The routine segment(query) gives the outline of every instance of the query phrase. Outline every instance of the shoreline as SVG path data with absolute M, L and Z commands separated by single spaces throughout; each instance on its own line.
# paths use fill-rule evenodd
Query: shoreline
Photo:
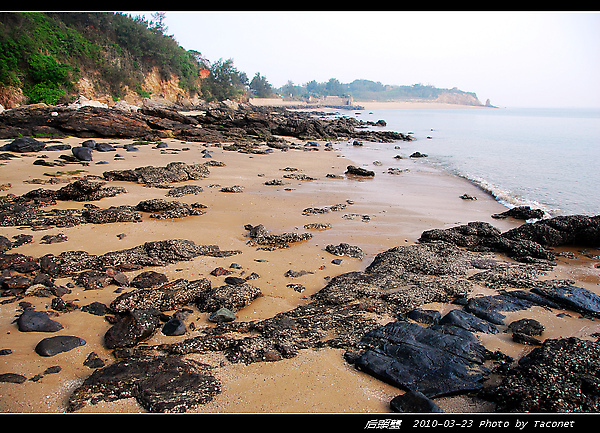
M 94 255 L 132 247 L 149 240 L 189 239 L 200 245 L 217 245 L 223 250 L 241 250 L 242 254 L 225 258 L 205 257 L 151 269 L 163 273 L 172 279 L 207 277 L 217 287 L 224 278 L 209 275 L 216 266 L 228 267 L 233 261 L 243 268 L 233 275 L 256 273 L 261 277 L 252 281 L 264 295 L 237 313 L 238 321 L 261 320 L 303 304 L 333 277 L 347 272 L 364 270 L 376 255 L 394 246 L 415 244 L 424 230 L 448 228 L 473 221 L 486 221 L 504 231 L 522 224 L 521 220 L 492 220 L 491 215 L 507 209 L 490 195 L 479 196 L 477 201 L 460 200 L 460 194 L 477 195 L 481 190 L 471 182 L 413 160 L 384 161 L 380 167 L 354 157 L 356 150 L 345 141 L 333 142 L 334 151 L 296 150 L 257 155 L 226 151 L 221 147 L 177 140 L 164 140 L 169 146 L 161 151 L 150 145 L 139 146 L 139 152 L 124 153 L 124 160 L 112 160 L 113 154 L 95 153 L 95 160 L 87 166 L 45 167 L 31 164 L 39 155 L 27 154 L 7 162 L 0 174 L 0 183 L 13 185 L 6 193 L 20 195 L 39 187 L 57 189 L 64 185 L 29 185 L 22 181 L 35 178 L 48 179 L 45 173 L 79 167 L 87 174 L 102 176 L 103 171 L 164 164 L 180 161 L 204 163 L 202 150 L 212 150 L 212 160 L 224 162 L 223 167 L 211 167 L 208 178 L 185 183 L 203 186 L 203 192 L 176 199 L 186 203 L 199 202 L 207 206 L 205 214 L 174 220 L 149 220 L 145 215 L 141 223 L 84 224 L 74 227 L 37 231 L 3 226 L 2 234 L 8 238 L 21 234 L 31 234 L 34 240 L 11 251 L 35 257 L 82 249 Z M 356 369 L 343 360 L 343 349 L 302 350 L 296 357 L 275 362 L 261 362 L 248 365 L 230 363 L 217 353 L 190 357 L 216 367 L 224 390 L 210 402 L 197 407 L 193 412 L 210 413 L 306 412 L 339 413 L 389 413 L 389 400 L 403 392 Z M 13 353 L 2 358 L 6 366 L 0 373 L 13 372 L 31 377 L 59 364 L 62 371 L 20 384 L 0 383 L 0 412 L 63 412 L 70 391 L 93 371 L 82 363 L 92 350 L 110 364 L 113 355 L 102 345 L 102 337 L 110 325 L 102 318 L 78 311 L 56 314 L 64 327 L 60 335 L 77 335 L 88 341 L 84 347 L 50 358 L 40 358 L 31 350 L 44 335 L 19 332 L 12 322 L 19 306 L 17 302 L 0 305 L 1 349 L 11 348 Z M 248 245 L 244 225 L 264 224 L 270 233 L 305 232 L 304 223 L 331 223 L 330 230 L 312 231 L 313 238 L 286 249 L 262 252 Z M 136 203 L 145 199 L 165 197 L 165 190 L 127 182 L 111 181 L 106 184 L 125 187 L 128 192 L 93 203 L 103 208 Z M 599 293 L 598 276 L 590 260 L 579 258 L 577 267 L 564 259 L 549 277 L 571 277 L 584 287 Z M 548 327 L 547 336 L 576 335 L 586 337 L 600 330 L 598 323 L 581 323 L 577 316 Z M 63 297 L 84 306 L 94 301 L 108 304 L 116 297 L 114 285 L 100 290 L 85 291 L 78 287 Z M 490 411 L 490 407 L 465 396 L 437 398 L 435 402 L 447 412 Z M 78 412 L 124 413 L 144 411 L 132 398 L 85 407 Z M 342 242 L 360 246 L 366 255 L 362 260 L 344 257 L 339 265 L 332 264 L 333 256 L 323 250 L 326 245 Z M 495 338 L 484 336 L 487 344 L 519 357 L 532 349 L 512 342 L 507 334 Z M 285 185 L 265 186 L 264 181 L 282 178 L 285 167 L 292 167 L 315 179 L 310 181 L 284 179 Z M 347 165 L 355 164 L 377 172 L 373 179 L 353 179 L 342 176 Z M 301 214 L 304 208 L 329 206 L 346 203 L 345 210 L 309 216 Z M 50 311 L 50 298 L 27 296 L 23 300 L 32 303 L 38 311 Z M 39 243 L 44 234 L 66 233 L 68 242 L 46 245 Z M 211 326 L 206 315 L 192 308 L 190 320 L 198 327 Z M 146 344 L 171 343 L 174 338 L 157 333 Z M 243 193 L 222 193 L 219 186 L 243 185 Z M 311 272 L 296 279 L 283 276 L 289 269 Z M 56 208 L 81 208 L 83 203 L 59 202 Z M 99 142 L 127 144 L 132 140 L 95 139 Z M 303 284 L 304 292 L 297 292 L 286 286 L 291 283 Z M 448 304 L 429 304 L 421 307 L 448 310 Z M 59 141 L 75 145 L 85 140 L 72 137 Z M 390 167 L 409 170 L 398 175 L 386 173 Z M 551 314 L 540 309 L 548 324 L 554 323 Z M 530 314 L 525 311 L 508 314 L 511 319 Z M 343 215 L 368 215 L 370 219 L 347 218 Z M 65 152 L 42 152 L 52 159 Z M 96 164 L 100 159 L 109 161 L 107 165 Z M 341 178 L 326 178 L 331 172 Z M 60 279 L 64 285 L 72 279 Z
M 386 109 L 488 109 L 497 107 L 454 104 L 429 101 L 355 101 L 363 110 Z M 315 108 L 329 108 L 325 105 L 321 104 L 311 104 L 301 101 L 288 101 L 278 98 L 251 98 L 249 102 L 252 105 L 257 106 L 290 107 L 300 108 L 302 106 L 309 106 Z M 355 110 L 355 107 L 348 107 L 349 110 Z M 334 107 L 338 109 L 343 107 Z

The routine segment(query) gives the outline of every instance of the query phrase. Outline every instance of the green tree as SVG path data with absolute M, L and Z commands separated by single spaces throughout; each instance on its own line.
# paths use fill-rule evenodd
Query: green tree
M 210 74 L 208 78 L 202 81 L 202 93 L 207 100 L 223 100 L 230 99 L 235 100 L 242 96 L 245 86 L 249 83 L 245 73 L 239 71 L 234 67 L 232 59 L 223 60 L 219 59 L 210 66 Z
M 261 76 L 258 71 L 250 83 L 250 89 L 257 97 L 262 98 L 267 98 L 273 96 L 273 92 L 272 85 L 267 81 L 265 77 Z

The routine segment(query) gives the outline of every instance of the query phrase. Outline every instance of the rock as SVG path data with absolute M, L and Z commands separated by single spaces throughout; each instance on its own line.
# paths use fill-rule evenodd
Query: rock
M 474 196 L 472 196 L 466 193 L 458 197 L 464 200 L 476 200 L 478 199 Z
M 514 332 L 512 335 L 512 340 L 517 343 L 525 345 L 541 346 L 542 344 L 541 340 L 538 339 L 532 336 L 519 332 Z
M 214 396 L 221 392 L 220 382 L 194 362 L 177 357 L 166 356 L 149 359 L 129 359 L 115 362 L 105 367 L 96 370 L 77 387 L 69 397 L 68 412 L 74 412 L 84 407 L 88 404 L 95 404 L 101 401 L 112 401 L 133 397 L 146 411 L 154 413 L 181 413 L 212 400 Z
M 170 336 L 178 336 L 186 334 L 186 328 L 185 323 L 181 319 L 173 317 L 164 325 L 161 332 L 165 335 Z
M 55 332 L 63 329 L 63 326 L 59 323 L 49 318 L 48 313 L 41 311 L 35 311 L 30 309 L 23 312 L 17 321 L 19 331 L 24 332 Z
M 148 288 L 166 283 L 168 280 L 167 275 L 153 271 L 144 271 L 136 276 L 130 283 L 131 286 L 139 289 L 143 289 Z
M 100 368 L 105 366 L 105 362 L 100 358 L 98 356 L 95 352 L 91 352 L 87 357 L 83 364 L 83 365 L 88 367 L 89 368 Z
M 510 368 L 499 385 L 486 388 L 478 396 L 497 403 L 497 412 L 510 412 L 555 413 L 559 412 L 574 413 L 590 412 L 597 413 L 600 409 L 600 374 L 597 366 L 600 361 L 600 342 L 571 337 L 560 339 L 548 339 L 519 360 L 518 364 Z
M 81 338 L 74 336 L 54 336 L 42 340 L 36 345 L 35 350 L 36 353 L 41 356 L 48 357 L 54 356 L 60 353 L 69 351 L 86 344 L 86 341 Z
M 347 171 L 344 173 L 347 175 L 351 175 L 365 177 L 371 177 L 375 176 L 375 172 L 370 170 L 365 169 L 361 167 L 358 167 L 350 165 L 348 166 L 347 167 Z
M 86 312 L 90 314 L 99 316 L 103 316 L 110 313 L 112 311 L 104 304 L 96 301 L 81 308 L 81 312 Z
M 521 225 L 504 233 L 502 236 L 508 239 L 528 241 L 534 242 L 543 246 L 553 247 L 564 245 L 595 246 L 600 245 L 600 215 L 592 217 L 580 215 L 573 215 L 569 216 L 560 216 Z
M 484 222 L 470 222 L 469 224 L 448 228 L 450 229 L 435 229 L 424 231 L 419 239 L 419 242 L 428 242 L 440 240 L 452 243 L 458 246 L 465 247 L 472 251 L 485 252 L 501 252 L 516 260 L 523 262 L 550 261 L 554 259 L 554 253 L 539 243 L 526 239 L 519 238 L 515 234 L 512 238 L 509 234 L 512 230 L 503 234 L 499 230 L 488 223 Z
M 506 332 L 516 332 L 527 335 L 532 336 L 538 336 L 542 334 L 545 328 L 538 320 L 525 318 L 515 321 L 511 322 L 508 326 Z
M 586 289 L 574 286 L 561 286 L 557 287 L 546 288 L 540 287 L 532 288 L 531 291 L 562 305 L 568 309 L 595 317 L 600 317 L 600 296 Z
M 262 296 L 262 292 L 257 288 L 248 284 L 242 284 L 240 285 L 226 285 L 214 288 L 208 293 L 205 299 L 197 303 L 198 309 L 205 312 L 214 312 L 223 307 L 235 312 L 245 307 L 258 297 Z
M 465 311 L 458 309 L 456 309 L 449 312 L 440 319 L 439 324 L 442 325 L 447 325 L 456 326 L 467 330 L 471 332 L 481 332 L 491 334 L 499 333 L 497 327 L 488 321 L 481 319 Z
M 224 282 L 229 285 L 238 285 L 245 284 L 246 280 L 244 278 L 229 276 L 224 279 Z
M 0 382 L 21 384 L 27 381 L 27 377 L 24 376 L 16 373 L 4 373 L 0 374 Z
M 493 214 L 491 218 L 499 219 L 503 219 L 509 217 L 517 219 L 525 220 L 534 219 L 540 219 L 544 217 L 544 212 L 540 209 L 532 209 L 528 206 L 519 206 L 498 214 Z
M 191 180 L 196 180 L 208 177 L 210 172 L 207 166 L 203 164 L 187 164 L 180 162 L 172 162 L 163 167 L 146 166 L 133 169 L 108 171 L 103 173 L 103 177 L 107 180 L 127 181 L 150 185 L 160 185 Z
M 431 400 L 418 391 L 408 391 L 403 394 L 397 396 L 390 401 L 390 407 L 394 412 L 407 413 L 444 413 L 444 411 Z
M 410 158 L 423 158 L 429 156 L 426 154 L 424 154 L 417 151 L 410 155 Z M 430 138 L 429 136 L 428 138 Z
M 429 310 L 415 309 L 407 313 L 407 317 L 415 321 L 420 323 L 433 325 L 434 324 L 438 324 L 442 316 L 440 312 L 436 310 Z
M 20 137 L 16 139 L 10 143 L 2 147 L 0 150 L 6 150 L 19 153 L 36 152 L 40 151 L 45 148 L 46 144 L 31 137 L 25 136 L 27 137 Z
M 341 243 L 338 245 L 327 245 L 325 250 L 330 253 L 337 256 L 346 256 L 356 258 L 362 260 L 363 256 L 363 251 L 357 246 L 352 246 L 346 243 Z
M 209 315 L 208 320 L 215 323 L 225 323 L 235 321 L 237 317 L 232 311 L 226 308 L 219 308 L 218 310 Z
M 149 288 L 143 288 L 119 295 L 116 299 L 111 302 L 110 309 L 118 313 L 122 313 L 139 309 L 152 309 L 160 311 L 169 311 L 190 304 L 195 303 L 204 298 L 211 289 L 210 281 L 206 279 L 201 279 L 193 281 L 188 281 L 184 279 L 178 279 L 178 280 Z
M 269 234 L 266 229 L 262 224 L 255 226 L 248 224 L 244 228 L 249 231 L 249 235 L 252 239 L 247 244 L 255 246 L 260 245 L 275 248 L 289 248 L 291 243 L 299 242 L 313 238 L 311 233 L 285 233 L 277 235 Z
M 199 186 L 195 185 L 185 185 L 183 186 L 175 187 L 171 188 L 167 194 L 167 196 L 172 197 L 181 197 L 185 195 L 196 194 L 203 192 L 203 188 Z
M 145 340 L 151 337 L 159 324 L 158 314 L 157 310 L 140 309 L 133 310 L 122 316 L 115 325 L 108 329 L 104 336 L 104 344 L 109 349 L 128 347 L 132 347 Z
M 91 148 L 85 147 L 81 146 L 83 147 L 74 147 L 71 149 L 73 154 L 78 160 L 83 161 L 92 161 L 93 159 L 93 153 Z
M 111 145 L 107 143 L 96 143 L 93 149 L 100 152 L 109 152 L 116 151 L 116 148 Z
M 482 381 L 490 371 L 483 365 L 488 352 L 471 333 L 466 333 L 465 337 L 445 333 L 408 322 L 391 322 L 365 334 L 360 343 L 365 351 L 355 360 L 355 367 L 379 379 L 398 387 L 420 392 L 428 398 L 478 390 L 482 387 Z

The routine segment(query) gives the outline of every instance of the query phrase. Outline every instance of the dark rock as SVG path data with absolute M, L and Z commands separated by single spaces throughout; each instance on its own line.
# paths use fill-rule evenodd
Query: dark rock
M 542 345 L 542 342 L 538 339 L 532 336 L 519 332 L 514 332 L 512 335 L 512 340 L 517 343 L 525 345 L 529 345 L 540 346 Z
M 204 298 L 211 289 L 210 281 L 206 279 L 201 279 L 193 281 L 188 281 L 183 279 L 179 279 L 172 282 L 149 288 L 144 288 L 120 295 L 110 305 L 110 309 L 118 313 L 122 313 L 138 309 L 152 309 L 160 311 L 168 311 L 189 304 L 195 303 Z
M 600 296 L 586 289 L 574 286 L 561 286 L 548 288 L 539 287 L 531 289 L 531 291 L 547 298 L 569 309 L 583 314 L 587 314 L 596 317 L 600 317 Z
M 138 222 L 142 220 L 141 214 L 135 211 L 133 207 L 124 205 L 125 206 L 111 207 L 107 209 L 87 208 L 82 211 L 82 216 L 86 222 L 94 224 L 103 224 L 119 222 Z
M 221 392 L 220 382 L 207 372 L 202 370 L 198 364 L 178 357 L 167 356 L 150 359 L 130 359 L 119 361 L 105 367 L 95 370 L 70 396 L 67 411 L 73 412 L 82 408 L 90 403 L 95 404 L 101 401 L 113 401 L 124 398 L 134 397 L 145 410 L 155 413 L 184 412 L 197 406 L 211 401 L 213 397 Z
M 40 151 L 46 147 L 45 143 L 39 141 L 31 137 L 19 137 L 12 142 L 5 146 L 2 150 L 7 150 L 20 153 L 35 152 Z
M 107 143 L 96 143 L 94 147 L 94 150 L 101 152 L 105 152 L 116 151 L 116 148 L 111 145 Z
M 107 180 L 117 180 L 134 182 L 151 185 L 160 185 L 191 180 L 196 180 L 208 177 L 210 173 L 208 167 L 203 164 L 187 164 L 180 162 L 172 162 L 163 167 L 157 167 L 151 166 L 139 167 L 133 170 L 122 170 L 108 171 L 103 173 L 103 177 Z
M 66 352 L 86 344 L 85 340 L 75 336 L 55 336 L 53 337 L 45 338 L 38 343 L 35 348 L 35 352 L 41 356 L 47 357 L 54 356 L 59 353 Z
M 538 336 L 542 334 L 545 328 L 540 322 L 534 319 L 526 318 L 511 322 L 508 326 L 506 332 L 516 332 L 527 335 L 532 336 Z
M 536 348 L 520 359 L 517 365 L 511 368 L 498 386 L 493 386 L 482 391 L 479 396 L 496 403 L 498 412 L 509 412 L 556 413 L 560 412 L 575 413 L 589 412 L 596 413 L 600 410 L 600 374 L 597 367 L 600 360 L 600 343 L 596 341 L 583 340 L 573 337 L 561 339 L 546 339 L 541 346 Z
M 229 285 L 239 285 L 247 283 L 245 282 L 247 281 L 243 278 L 231 276 L 224 278 L 224 282 Z
M 472 222 L 465 225 L 458 226 L 447 229 L 436 229 L 428 230 L 422 233 L 419 242 L 429 242 L 439 240 L 452 243 L 459 246 L 467 248 L 472 251 L 483 252 L 501 252 L 516 260 L 523 262 L 534 262 L 542 260 L 549 261 L 554 260 L 554 253 L 550 251 L 542 245 L 530 240 L 507 236 L 511 231 L 503 234 L 496 228 L 488 223 L 482 222 Z
M 327 245 L 325 250 L 330 253 L 337 256 L 346 256 L 356 258 L 362 260 L 363 256 L 363 251 L 357 246 L 352 246 L 346 243 L 341 243 L 338 245 Z
M 171 188 L 167 194 L 167 196 L 172 197 L 181 197 L 185 195 L 196 194 L 203 192 L 203 188 L 197 185 L 186 185 L 182 186 L 176 187 Z
M 311 233 L 298 233 L 268 234 L 266 228 L 261 224 L 254 226 L 248 224 L 244 228 L 249 231 L 251 239 L 247 244 L 254 246 L 264 246 L 272 248 L 289 248 L 291 243 L 299 242 L 313 238 Z
M 181 319 L 173 317 L 164 325 L 161 332 L 165 335 L 170 336 L 178 336 L 186 334 L 186 328 L 185 323 Z
M 442 316 L 440 312 L 436 310 L 428 310 L 416 309 L 407 313 L 407 317 L 415 321 L 420 323 L 433 325 L 439 323 Z
M 552 218 L 524 224 L 503 234 L 505 238 L 511 239 L 532 241 L 541 245 L 551 247 L 565 245 L 594 246 L 600 245 L 600 215 L 592 217 L 580 215 L 573 215 L 569 216 L 558 216 Z
M 87 357 L 83 364 L 83 365 L 88 367 L 91 368 L 100 368 L 105 366 L 105 362 L 100 358 L 98 356 L 95 352 L 91 352 Z
M 19 331 L 24 332 L 55 332 L 63 329 L 63 326 L 59 323 L 49 318 L 48 314 L 45 312 L 29 309 L 22 313 L 17 322 Z
M 540 209 L 532 209 L 528 206 L 520 206 L 508 210 L 504 212 L 497 214 L 492 215 L 492 218 L 499 219 L 503 219 L 509 217 L 517 219 L 525 220 L 534 219 L 540 219 L 544 217 L 544 212 Z
M 483 365 L 488 352 L 471 333 L 469 338 L 444 333 L 409 322 L 392 322 L 366 333 L 359 344 L 366 349 L 355 362 L 356 368 L 395 386 L 412 391 L 418 391 L 430 398 L 463 392 L 470 392 L 482 388 L 481 382 L 490 371 Z
M 223 307 L 235 312 L 249 305 L 253 300 L 262 295 L 262 292 L 257 288 L 248 284 L 242 284 L 240 285 L 226 285 L 214 288 L 207 294 L 206 298 L 197 304 L 200 311 L 209 312 L 214 312 Z
M 232 271 L 230 271 L 222 267 L 217 267 L 210 272 L 211 275 L 216 276 L 220 276 L 232 274 Z
M 456 309 L 449 312 L 440 319 L 439 324 L 442 325 L 447 325 L 456 326 L 472 332 L 482 332 L 490 334 L 496 334 L 498 331 L 497 327 L 488 321 L 481 319 L 465 311 L 458 309 Z
M 105 346 L 109 349 L 128 347 L 132 347 L 136 345 L 140 342 L 150 338 L 159 324 L 158 313 L 156 310 L 133 310 L 121 317 L 117 323 L 107 330 L 104 336 L 104 340 Z
M 351 175 L 365 177 L 371 177 L 375 176 L 375 172 L 370 170 L 365 169 L 361 167 L 358 167 L 350 165 L 348 166 L 347 167 L 347 171 L 344 173 L 347 175 Z
M 22 375 L 14 373 L 4 373 L 0 374 L 0 382 L 21 384 L 28 380 L 27 379 L 26 377 Z
M 73 154 L 78 160 L 83 161 L 92 161 L 93 159 L 93 150 L 87 147 L 75 147 L 71 149 Z
M 444 413 L 444 411 L 431 400 L 418 391 L 408 391 L 405 393 L 397 396 L 390 401 L 390 407 L 394 412 L 407 413 Z
M 427 155 L 417 151 L 410 155 L 410 158 L 421 158 L 429 156 Z
M 62 151 L 71 149 L 71 145 L 67 144 L 56 144 L 52 145 L 48 145 L 43 149 L 46 151 Z
M 215 323 L 222 323 L 231 322 L 236 320 L 236 315 L 230 310 L 226 308 L 220 308 L 211 314 L 210 313 L 208 320 Z
M 84 147 L 88 148 L 93 149 L 96 147 L 97 143 L 95 140 L 90 140 L 92 139 L 88 140 L 87 140 L 81 143 L 81 146 Z
M 144 271 L 133 278 L 130 284 L 131 286 L 139 289 L 143 289 L 152 287 L 164 284 L 168 281 L 168 277 L 164 274 L 153 271 Z
M 86 312 L 93 315 L 102 316 L 111 313 L 111 310 L 104 304 L 96 301 L 81 308 L 81 311 Z

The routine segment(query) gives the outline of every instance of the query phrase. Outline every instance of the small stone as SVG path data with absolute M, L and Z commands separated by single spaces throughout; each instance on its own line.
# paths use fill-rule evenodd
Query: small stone
M 40 312 L 33 310 L 27 310 L 18 318 L 17 324 L 20 332 L 55 332 L 64 328 L 60 323 L 51 320 L 46 312 Z
M 19 374 L 13 373 L 2 373 L 4 374 L 0 374 L 0 382 L 4 382 L 22 384 L 28 379 L 24 376 Z
M 163 326 L 162 331 L 163 334 L 169 336 L 175 336 L 184 335 L 186 332 L 186 327 L 184 321 L 178 318 L 173 317 Z
M 46 338 L 42 340 L 36 345 L 35 350 L 36 353 L 41 356 L 48 357 L 54 356 L 59 353 L 66 352 L 86 344 L 86 341 L 81 338 L 74 336 L 56 336 L 54 337 Z
M 105 362 L 100 358 L 98 356 L 95 352 L 91 352 L 87 357 L 83 364 L 83 365 L 88 367 L 91 368 L 100 368 L 105 366 Z
M 224 323 L 233 321 L 237 318 L 235 314 L 230 310 L 226 308 L 220 308 L 209 316 L 208 320 L 215 323 Z

